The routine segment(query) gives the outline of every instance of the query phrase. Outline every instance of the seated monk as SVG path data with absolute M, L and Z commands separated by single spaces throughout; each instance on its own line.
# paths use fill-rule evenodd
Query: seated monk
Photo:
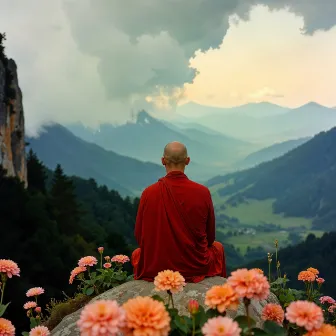
M 162 162 L 166 169 L 166 176 L 160 179 L 154 184 L 146 188 L 142 193 L 137 215 L 135 229 L 135 237 L 140 247 L 133 252 L 131 261 L 134 268 L 134 278 L 148 281 L 152 281 L 160 271 L 167 270 L 178 271 L 183 275 L 187 282 L 200 282 L 206 277 L 219 276 L 226 277 L 226 271 L 224 249 L 221 243 L 215 241 L 215 222 L 214 209 L 210 193 L 208 188 L 192 181 L 184 174 L 185 167 L 189 164 L 190 160 L 185 146 L 178 142 L 172 142 L 165 147 Z

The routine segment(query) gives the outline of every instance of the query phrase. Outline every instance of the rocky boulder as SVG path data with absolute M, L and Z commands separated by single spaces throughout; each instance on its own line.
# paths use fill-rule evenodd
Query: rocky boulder
M 151 296 L 158 294 L 167 301 L 167 294 L 155 292 L 153 283 L 142 281 L 131 281 L 114 288 L 94 298 L 91 302 L 102 299 L 115 300 L 120 304 L 124 303 L 128 300 L 137 296 Z M 183 291 L 177 294 L 174 294 L 174 299 L 175 307 L 179 310 L 180 314 L 184 315 L 188 314 L 187 305 L 190 299 L 196 299 L 200 304 L 204 305 L 204 301 L 205 295 L 209 288 L 215 285 L 222 285 L 226 280 L 220 277 L 214 277 L 212 278 L 207 278 L 202 282 L 195 284 L 191 283 L 187 284 Z M 80 316 L 81 310 L 79 310 L 74 313 L 64 318 L 60 324 L 51 332 L 51 336 L 75 336 L 80 335 L 76 324 Z M 257 322 L 258 326 L 261 326 L 261 312 L 264 306 L 268 303 L 278 303 L 278 299 L 272 293 L 267 300 L 257 301 L 252 300 L 251 309 L 250 313 L 253 319 Z M 233 318 L 238 315 L 245 315 L 244 307 L 242 303 L 237 312 L 229 311 L 227 315 Z

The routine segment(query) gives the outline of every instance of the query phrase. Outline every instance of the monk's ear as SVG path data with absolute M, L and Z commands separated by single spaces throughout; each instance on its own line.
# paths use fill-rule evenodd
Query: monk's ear
M 190 157 L 187 157 L 185 161 L 185 165 L 188 165 L 190 162 Z
M 166 166 L 166 161 L 164 157 L 162 157 L 161 160 L 163 166 Z

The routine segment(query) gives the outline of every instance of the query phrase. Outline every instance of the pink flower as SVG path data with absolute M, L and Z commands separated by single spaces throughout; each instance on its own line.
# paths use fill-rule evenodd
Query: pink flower
M 33 297 L 38 296 L 44 293 L 45 292 L 43 288 L 39 287 L 34 287 L 36 288 L 32 288 L 27 291 L 26 296 L 29 297 Z
M 78 266 L 79 267 L 75 267 L 71 272 L 70 278 L 69 280 L 69 284 L 72 284 L 74 280 L 76 277 L 77 276 L 82 273 L 86 271 L 87 269 L 86 267 Z
M 314 303 L 306 301 L 298 301 L 290 303 L 286 310 L 286 319 L 290 322 L 295 324 L 300 327 L 304 327 L 308 331 L 315 329 L 319 329 L 322 325 L 324 321 L 323 313 L 321 308 Z
M 29 301 L 25 303 L 23 307 L 23 308 L 27 310 L 30 309 L 37 307 L 37 303 L 33 301 Z
M 104 251 L 104 247 L 99 247 L 98 250 L 98 251 L 101 255 Z
M 125 325 L 125 313 L 123 309 L 119 307 L 116 301 L 104 300 L 100 300 L 93 303 L 86 305 L 82 311 L 78 323 L 77 323 L 81 333 L 81 335 L 93 336 L 104 335 L 109 336 L 118 335 L 119 329 Z
M 0 318 L 0 335 L 3 336 L 15 336 L 15 328 L 11 322 L 11 321 L 8 320 L 3 318 Z
M 118 255 L 114 256 L 111 260 L 111 262 L 114 262 L 123 264 L 130 261 L 129 257 L 125 255 Z
M 16 263 L 11 260 L 1 259 L 0 260 L 0 273 L 4 273 L 6 274 L 8 278 L 12 278 L 12 276 L 20 276 L 20 269 Z
M 111 258 L 109 257 L 111 256 L 106 256 L 104 257 L 105 261 L 109 262 Z
M 191 315 L 197 314 L 199 310 L 199 303 L 195 300 L 190 300 L 188 304 L 188 310 Z
M 321 304 L 326 304 L 324 303 L 332 304 L 336 303 L 336 301 L 332 298 L 329 296 L 321 296 L 319 300 Z
M 212 318 L 208 320 L 205 324 L 202 329 L 202 333 L 206 336 L 239 336 L 242 330 L 239 327 L 238 323 L 227 317 L 225 317 L 219 316 L 221 317 Z
M 232 272 L 230 277 L 228 279 L 226 283 L 232 287 L 240 298 L 244 298 L 260 300 L 264 300 L 269 296 L 270 292 L 270 286 L 266 277 L 262 274 L 253 269 L 249 270 L 245 269 L 239 269 L 233 272 Z
M 96 258 L 92 256 L 88 256 L 81 258 L 78 262 L 78 266 L 83 267 L 89 266 L 93 266 L 97 264 L 98 262 Z
M 35 310 L 35 312 L 39 314 L 40 312 L 41 314 L 41 307 L 36 307 Z
M 284 320 L 284 312 L 281 306 L 277 304 L 274 304 L 270 303 L 265 306 L 262 311 L 262 316 L 261 316 L 263 320 L 267 321 L 267 320 L 276 322 L 277 323 L 281 326 Z
M 334 304 L 332 305 L 328 308 L 328 312 L 330 313 L 334 313 L 336 309 L 336 305 Z
M 104 265 L 104 269 L 105 267 L 107 269 L 112 267 L 112 264 L 110 263 L 104 263 L 103 267 Z
M 29 336 L 49 336 L 50 334 L 50 332 L 48 328 L 44 326 L 38 326 L 32 329 L 31 330 L 29 334 Z
M 316 280 L 318 284 L 322 284 L 326 281 L 322 278 L 317 278 Z

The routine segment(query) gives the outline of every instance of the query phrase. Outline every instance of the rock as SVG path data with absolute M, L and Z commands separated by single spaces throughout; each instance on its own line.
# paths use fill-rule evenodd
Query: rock
M 22 94 L 18 83 L 17 68 L 15 63 L 12 59 L 8 60 L 4 55 L 0 55 L 0 165 L 7 171 L 7 175 L 19 177 L 25 184 L 27 187 L 27 175 L 25 149 L 25 139 L 24 116 L 22 100 Z
M 151 296 L 158 294 L 167 301 L 167 294 L 162 292 L 159 293 L 155 291 L 153 283 L 142 281 L 131 281 L 114 288 L 98 296 L 91 301 L 92 302 L 103 299 L 115 300 L 120 304 L 122 304 L 128 300 L 137 296 Z M 207 278 L 198 284 L 188 283 L 182 292 L 174 295 L 174 299 L 175 307 L 179 310 L 180 314 L 184 315 L 188 314 L 187 305 L 190 299 L 196 299 L 200 304 L 204 305 L 204 297 L 208 289 L 215 285 L 222 285 L 226 280 L 220 277 L 214 277 L 212 278 Z M 82 310 L 80 310 L 64 318 L 61 322 L 51 333 L 52 336 L 73 336 L 80 335 L 76 325 Z M 261 312 L 263 307 L 268 303 L 279 303 L 275 295 L 271 294 L 267 300 L 261 301 L 252 301 L 250 308 L 250 312 L 253 319 L 261 326 Z M 240 315 L 245 315 L 244 307 L 241 303 L 237 312 L 229 311 L 228 316 L 233 317 Z

